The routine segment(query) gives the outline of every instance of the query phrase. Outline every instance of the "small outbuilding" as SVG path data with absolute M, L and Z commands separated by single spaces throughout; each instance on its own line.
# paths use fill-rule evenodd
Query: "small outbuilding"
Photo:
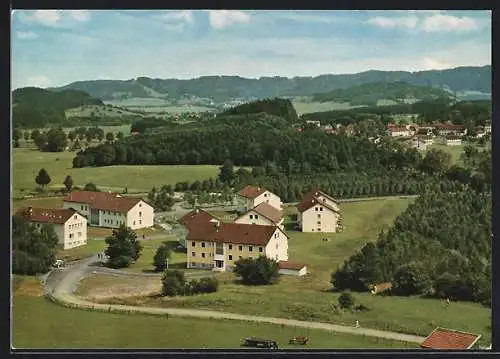
M 288 261 L 280 261 L 279 264 L 279 273 L 284 275 L 303 276 L 307 274 L 307 265 L 305 264 L 301 264 Z
M 478 342 L 481 337 L 481 335 L 437 327 L 419 346 L 424 349 L 443 350 L 459 350 L 478 349 Z

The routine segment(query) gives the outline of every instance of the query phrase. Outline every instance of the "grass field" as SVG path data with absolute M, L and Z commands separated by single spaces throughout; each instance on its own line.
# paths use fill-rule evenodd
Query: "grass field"
M 175 237 L 171 235 L 167 235 L 163 238 L 155 238 L 141 241 L 143 248 L 140 258 L 128 268 L 123 270 L 134 272 L 151 272 L 154 270 L 153 261 L 154 256 L 158 247 L 161 246 L 164 241 L 167 242 L 171 249 L 171 258 L 169 261 L 169 268 L 176 269 L 186 268 L 186 255 L 185 251 L 178 251 L 174 250 L 175 246 L 179 243 Z
M 463 152 L 464 148 L 464 146 L 463 145 L 455 146 L 449 146 L 437 144 L 433 144 L 428 146 L 427 146 L 424 152 L 425 153 L 431 149 L 436 148 L 451 154 L 452 158 L 452 164 L 456 164 L 460 165 L 464 163 L 461 161 L 460 157 Z
M 212 108 L 201 106 L 193 106 L 189 105 L 187 106 L 152 106 L 148 107 L 142 106 L 128 106 L 127 109 L 142 111 L 149 113 L 165 113 L 163 112 L 177 114 L 188 112 L 199 112 L 214 111 L 214 109 Z
M 77 260 L 84 259 L 91 256 L 96 254 L 96 253 L 104 251 L 106 247 L 106 244 L 104 240 L 97 240 L 88 238 L 86 245 L 78 247 L 65 250 L 60 249 L 56 255 L 56 259 L 63 259 L 68 262 Z
M 278 284 L 273 286 L 253 287 L 245 287 L 236 282 L 233 273 L 223 273 L 218 276 L 221 283 L 219 292 L 212 294 L 181 298 L 132 297 L 113 300 L 110 302 L 158 306 L 189 307 L 261 315 L 330 322 L 351 325 L 358 319 L 363 326 L 380 329 L 427 335 L 438 325 L 483 334 L 485 343 L 490 339 L 490 311 L 481 305 L 470 303 L 453 303 L 448 309 L 443 302 L 438 300 L 413 297 L 384 297 L 363 293 L 354 293 L 357 303 L 368 306 L 371 310 L 364 313 L 345 312 L 340 314 L 335 313 L 333 306 L 337 301 L 338 293 L 331 293 L 330 274 L 348 257 L 367 242 L 375 240 L 380 230 L 389 226 L 397 215 L 413 200 L 410 199 L 385 199 L 363 202 L 342 203 L 340 208 L 344 213 L 345 232 L 326 236 L 331 240 L 325 244 L 321 240 L 326 234 L 318 234 L 287 231 L 290 237 L 289 246 L 289 260 L 308 264 L 309 275 L 301 278 L 283 276 Z M 84 280 L 88 288 L 97 287 L 102 280 L 98 275 Z M 294 210 L 289 208 L 285 211 L 289 214 Z M 120 279 L 116 278 L 118 284 Z
M 320 112 L 334 110 L 345 110 L 356 107 L 349 104 L 350 103 L 327 102 L 319 102 L 305 101 L 301 99 L 297 100 L 297 99 L 292 101 L 294 107 L 298 115 L 316 112 Z
M 193 166 L 188 165 L 170 166 L 114 166 L 72 169 L 72 160 L 76 153 L 71 152 L 50 153 L 20 148 L 13 150 L 13 185 L 14 197 L 22 192 L 32 192 L 36 187 L 35 178 L 40 168 L 45 168 L 49 174 L 52 180 L 49 188 L 58 189 L 63 187 L 63 182 L 66 175 L 71 175 L 75 186 L 83 186 L 87 183 L 92 182 L 102 189 L 121 191 L 127 186 L 129 192 L 149 192 L 153 186 L 160 187 L 166 184 L 173 184 L 183 181 L 191 181 L 207 179 L 211 177 L 215 178 L 218 173 L 218 166 L 207 165 Z
M 66 110 L 65 114 L 67 119 L 74 117 L 109 117 L 134 116 L 138 116 L 137 114 L 124 108 L 119 108 L 103 106 L 91 105 L 83 106 L 67 110 Z
M 276 340 L 281 348 L 291 348 L 287 341 L 291 337 L 304 334 L 303 330 L 275 325 L 221 320 L 216 321 L 203 319 L 172 317 L 158 317 L 142 315 L 130 315 L 94 312 L 65 308 L 52 303 L 42 297 L 37 297 L 26 295 L 15 295 L 13 306 L 12 343 L 15 348 L 69 348 L 73 349 L 84 348 L 202 348 L 238 348 L 242 338 L 250 336 L 257 336 Z M 374 338 L 315 330 L 308 330 L 307 334 L 311 339 L 308 348 L 415 348 L 414 344 L 390 341 Z

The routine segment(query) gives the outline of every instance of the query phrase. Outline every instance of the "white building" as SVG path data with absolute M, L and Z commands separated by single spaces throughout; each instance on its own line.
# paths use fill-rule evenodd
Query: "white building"
M 441 137 L 436 140 L 436 143 L 448 146 L 457 146 L 462 145 L 462 141 L 461 137 L 455 136 L 444 136 L 446 137 Z
M 251 224 L 266 225 L 277 226 L 283 230 L 284 226 L 284 218 L 283 211 L 279 210 L 268 204 L 263 202 L 243 214 L 234 221 L 236 223 Z
M 281 201 L 280 197 L 271 192 L 266 189 L 261 187 L 257 187 L 248 185 L 239 191 L 237 195 L 237 199 L 240 204 L 238 209 L 242 212 L 246 212 L 251 209 L 257 206 L 261 203 L 266 203 L 275 208 L 281 211 L 283 204 Z
M 153 226 L 154 215 L 154 211 L 153 207 L 140 198 L 124 197 L 118 194 L 103 192 L 79 191 L 73 191 L 70 195 L 64 198 L 64 208 L 75 209 L 84 215 L 89 221 L 89 225 L 94 226 L 110 228 L 117 228 L 123 224 L 132 229 L 148 228 Z
M 69 249 L 87 244 L 87 219 L 75 210 L 71 209 L 51 209 L 41 208 L 25 207 L 20 209 L 19 209 L 17 213 L 23 216 L 28 221 L 37 224 L 38 228 L 42 224 L 49 224 L 53 225 L 56 234 L 63 249 Z
M 278 263 L 279 267 L 279 273 L 283 275 L 302 276 L 306 275 L 307 273 L 307 265 L 286 261 L 282 261 Z
M 317 189 L 315 189 L 303 196 L 303 200 L 297 205 L 298 213 L 298 224 L 302 231 L 303 232 L 317 232 L 332 233 L 338 231 L 341 217 L 340 213 L 340 209 L 336 201 L 332 197 Z

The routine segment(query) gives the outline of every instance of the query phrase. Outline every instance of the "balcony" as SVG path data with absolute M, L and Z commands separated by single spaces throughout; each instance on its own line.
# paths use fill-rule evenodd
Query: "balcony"
M 225 256 L 223 252 L 222 253 L 218 253 L 216 250 L 216 253 L 214 255 L 214 260 L 217 261 L 223 261 L 225 260 Z

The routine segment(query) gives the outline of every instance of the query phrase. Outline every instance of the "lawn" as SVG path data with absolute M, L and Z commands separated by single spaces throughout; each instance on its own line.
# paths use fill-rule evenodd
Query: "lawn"
M 63 259 L 68 262 L 83 259 L 89 257 L 105 250 L 106 244 L 104 240 L 97 240 L 88 238 L 86 245 L 64 250 L 63 249 L 59 250 L 55 257 L 58 259 Z
M 337 323 L 351 325 L 357 320 L 364 326 L 378 329 L 412 333 L 424 336 L 428 334 L 438 325 L 483 334 L 487 343 L 490 337 L 490 311 L 481 305 L 469 303 L 453 303 L 448 309 L 440 300 L 402 297 L 382 297 L 364 293 L 355 294 L 357 303 L 368 306 L 371 310 L 364 313 L 335 313 L 333 307 L 339 295 L 331 292 L 330 275 L 347 258 L 368 241 L 375 240 L 380 230 L 389 226 L 397 215 L 403 211 L 413 199 L 403 199 L 392 198 L 362 202 L 341 203 L 341 209 L 344 213 L 345 232 L 326 235 L 330 240 L 325 243 L 321 241 L 325 234 L 302 233 L 288 230 L 289 238 L 289 260 L 308 264 L 309 274 L 303 278 L 291 277 L 282 277 L 279 284 L 273 286 L 253 287 L 246 287 L 237 283 L 233 274 L 223 273 L 218 275 L 221 282 L 220 291 L 212 294 L 181 298 L 132 297 L 113 300 L 111 302 L 157 306 L 188 307 L 281 317 Z M 92 287 L 92 280 L 98 286 L 99 278 L 87 277 L 87 286 Z M 293 212 L 293 208 L 286 208 L 287 215 Z
M 424 154 L 428 151 L 433 148 L 436 148 L 451 154 L 452 158 L 452 164 L 463 165 L 463 163 L 461 159 L 460 158 L 461 154 L 463 153 L 464 147 L 463 145 L 453 146 L 449 146 L 438 144 L 433 144 L 428 146 L 427 146 L 424 152 Z
M 125 269 L 126 271 L 137 272 L 151 272 L 155 269 L 152 264 L 154 256 L 158 247 L 165 241 L 171 249 L 171 258 L 169 261 L 169 268 L 181 269 L 186 267 L 186 255 L 185 251 L 174 249 L 179 243 L 175 236 L 167 235 L 163 238 L 158 238 L 142 240 L 141 242 L 143 249 L 138 260 L 129 267 Z
M 45 168 L 49 174 L 52 181 L 48 188 L 57 189 L 62 188 L 65 175 L 71 175 L 75 186 L 83 187 L 87 183 L 92 182 L 103 190 L 109 190 L 122 191 L 126 186 L 129 192 L 148 192 L 153 186 L 160 187 L 167 184 L 173 184 L 184 181 L 191 181 L 215 178 L 218 173 L 218 166 L 212 165 L 183 165 L 163 166 L 159 165 L 149 166 L 114 166 L 72 169 L 72 160 L 75 155 L 75 152 L 48 153 L 26 148 L 13 149 L 13 189 L 14 195 L 27 194 L 35 190 L 36 184 L 34 179 L 41 168 Z
M 281 349 L 293 347 L 287 344 L 290 337 L 307 334 L 311 339 L 308 348 L 415 348 L 415 344 L 397 342 L 374 338 L 317 330 L 305 330 L 262 323 L 252 323 L 223 320 L 214 320 L 173 317 L 157 317 L 138 314 L 132 315 L 92 312 L 62 307 L 52 303 L 42 297 L 36 297 L 25 295 L 14 295 L 13 306 L 12 343 L 15 348 L 69 348 L 73 349 L 84 348 L 203 348 L 238 348 L 242 338 L 252 336 L 267 338 L 276 340 Z

